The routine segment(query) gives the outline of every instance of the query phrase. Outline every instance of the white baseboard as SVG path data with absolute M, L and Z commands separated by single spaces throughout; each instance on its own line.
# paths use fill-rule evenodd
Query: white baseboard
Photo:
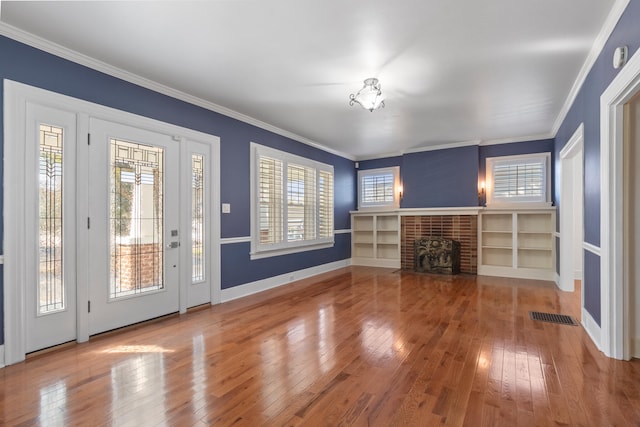
M 631 347 L 631 357 L 634 358 L 640 358 L 640 338 L 635 337 L 637 338 L 632 339 Z
M 582 325 L 596 346 L 600 351 L 603 351 L 601 344 L 601 329 L 589 313 L 583 308 L 581 316 L 581 321 Z
M 4 368 L 5 366 L 5 356 L 4 345 L 0 345 L 0 368 Z
M 288 273 L 244 284 L 227 289 L 223 289 L 221 293 L 221 302 L 225 302 L 240 298 L 290 283 L 294 281 L 303 279 L 331 271 L 351 265 L 351 259 L 346 259 L 338 261 Z
M 400 259 L 391 259 L 369 258 L 351 258 L 351 265 L 363 266 L 374 267 L 393 268 L 397 269 L 401 268 L 401 263 Z

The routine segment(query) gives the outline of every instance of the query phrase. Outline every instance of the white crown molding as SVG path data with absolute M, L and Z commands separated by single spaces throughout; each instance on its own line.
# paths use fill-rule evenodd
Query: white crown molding
M 505 144 L 523 142 L 543 140 L 548 139 L 554 139 L 554 134 L 549 133 L 540 134 L 530 135 L 513 138 L 507 138 L 493 139 L 483 140 L 478 144 L 481 146 L 485 146 Z
M 481 140 L 470 140 L 468 141 L 464 141 L 449 143 L 445 143 L 437 145 L 421 147 L 405 150 L 403 154 L 417 153 L 421 152 L 434 151 L 446 149 L 463 147 L 470 146 L 476 146 L 480 145 Z
M 183 92 L 111 65 L 67 48 L 7 24 L 0 21 L 0 34 L 17 41 L 70 61 L 159 93 L 203 108 L 229 117 L 302 143 L 353 161 L 356 160 L 354 156 L 325 146 L 312 140 L 230 109 Z
M 629 4 L 630 0 L 617 0 L 611 10 L 592 46 L 590 51 L 566 99 L 564 104 L 557 117 L 552 127 L 551 134 L 555 136 L 566 117 L 589 73 L 622 15 Z
M 399 152 L 387 153 L 374 156 L 361 157 L 357 157 L 355 161 L 362 161 L 373 160 L 392 157 L 400 157 L 406 154 L 440 150 L 470 146 L 486 146 L 504 144 L 523 142 L 542 140 L 553 139 L 554 135 L 547 133 L 542 134 L 530 135 L 512 138 L 493 139 L 485 140 L 473 140 L 449 143 L 445 143 L 432 146 L 427 146 L 415 148 Z
M 471 140 L 469 141 L 465 141 L 449 143 L 444 143 L 436 145 L 419 147 L 397 152 L 385 153 L 373 156 L 358 157 L 355 161 L 364 161 L 380 159 L 394 157 L 401 157 L 406 154 L 440 150 L 445 149 L 463 147 L 468 146 L 481 145 L 481 140 Z
M 382 153 L 377 155 L 369 156 L 356 157 L 355 161 L 359 162 L 360 161 L 364 161 L 380 159 L 395 157 L 400 157 L 404 154 L 401 150 L 396 152 L 392 152 Z

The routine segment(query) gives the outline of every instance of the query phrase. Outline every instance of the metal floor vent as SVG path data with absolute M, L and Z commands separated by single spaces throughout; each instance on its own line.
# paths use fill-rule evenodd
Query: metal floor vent
M 578 326 L 578 323 L 570 316 L 561 314 L 545 313 L 541 312 L 531 311 L 530 314 L 530 319 L 535 320 L 573 326 Z

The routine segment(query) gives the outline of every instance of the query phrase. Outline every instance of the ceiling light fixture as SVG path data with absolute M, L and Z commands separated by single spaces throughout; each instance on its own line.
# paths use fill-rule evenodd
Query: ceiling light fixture
M 365 78 L 363 88 L 355 94 L 351 94 L 350 97 L 349 105 L 353 106 L 355 102 L 359 104 L 364 108 L 371 112 L 376 109 L 385 106 L 384 99 L 379 82 L 377 78 Z

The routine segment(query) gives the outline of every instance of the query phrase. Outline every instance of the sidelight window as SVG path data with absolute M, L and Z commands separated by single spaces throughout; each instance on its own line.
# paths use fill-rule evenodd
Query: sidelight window
M 63 266 L 63 135 L 63 128 L 41 124 L 39 128 L 39 256 L 38 315 L 47 314 L 65 309 L 65 304 Z

